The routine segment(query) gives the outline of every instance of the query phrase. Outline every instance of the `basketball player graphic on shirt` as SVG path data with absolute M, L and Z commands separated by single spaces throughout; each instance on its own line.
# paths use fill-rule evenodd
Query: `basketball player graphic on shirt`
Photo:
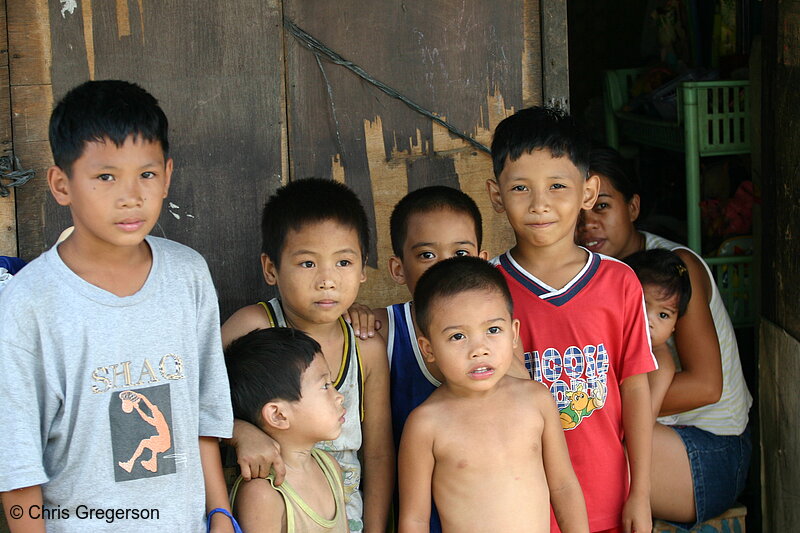
M 170 429 L 165 417 L 159 408 L 148 400 L 143 394 L 132 391 L 124 391 L 119 394 L 122 411 L 128 414 L 135 410 L 143 420 L 155 428 L 156 434 L 148 438 L 142 439 L 133 454 L 128 461 L 119 461 L 118 465 L 128 473 L 132 471 L 135 462 L 147 448 L 151 451 L 151 457 L 139 463 L 150 472 L 158 472 L 158 454 L 169 450 L 171 446 L 171 438 Z M 146 414 L 141 407 L 142 401 L 150 412 L 150 415 Z

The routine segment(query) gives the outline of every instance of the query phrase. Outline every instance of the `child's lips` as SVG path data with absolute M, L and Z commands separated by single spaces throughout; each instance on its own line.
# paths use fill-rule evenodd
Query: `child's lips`
M 338 301 L 330 299 L 323 299 L 325 300 L 320 300 L 316 302 L 315 301 L 316 305 L 325 309 L 329 309 L 337 306 L 338 302 Z
M 143 219 L 133 218 L 128 218 L 123 220 L 116 223 L 116 226 L 124 231 L 129 232 L 136 231 L 141 228 L 144 223 Z
M 536 222 L 534 223 L 530 223 L 526 225 L 534 229 L 541 229 L 546 228 L 555 223 L 553 222 Z
M 489 378 L 495 374 L 495 369 L 488 365 L 482 365 L 475 367 L 468 372 L 468 374 L 472 379 L 481 380 Z
M 345 421 L 346 409 L 342 408 L 342 413 L 339 419 L 340 423 L 342 423 L 342 425 Z

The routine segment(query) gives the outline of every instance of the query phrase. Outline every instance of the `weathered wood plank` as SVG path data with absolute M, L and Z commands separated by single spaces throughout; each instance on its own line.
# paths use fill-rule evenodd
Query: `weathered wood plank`
M 541 20 L 542 74 L 543 100 L 545 104 L 555 106 L 569 111 L 569 71 L 567 17 L 567 0 L 541 0 Z
M 762 320 L 760 330 L 760 368 L 759 374 L 761 438 L 763 481 L 762 494 L 764 526 L 762 531 L 795 531 L 800 520 L 800 495 L 797 489 L 797 481 L 800 477 L 800 446 L 796 426 L 789 421 L 794 420 L 800 410 L 795 385 L 800 379 L 800 342 L 778 326 L 768 320 Z
M 529 107 L 535 105 L 541 105 L 543 101 L 542 88 L 543 83 L 542 66 L 542 23 L 539 0 L 525 0 L 523 13 L 524 35 L 524 40 L 522 74 L 522 95 L 523 107 Z
M 52 103 L 50 68 L 50 33 L 47 0 L 6 0 L 8 36 L 11 112 L 15 153 L 24 169 L 35 169 L 36 176 L 23 187 L 15 191 L 18 245 L 18 254 L 29 261 L 46 247 L 45 228 L 43 217 L 45 212 L 52 212 L 55 204 L 47 201 L 46 169 L 51 163 L 49 147 L 47 143 L 47 123 Z
M 5 2 L 0 2 L 0 157 L 13 155 L 11 118 L 10 97 L 10 84 L 8 64 L 8 46 Z M 15 197 L 12 189 L 10 195 L 4 198 L 0 197 L 0 255 L 11 256 L 16 256 L 18 252 L 17 247 Z
M 505 1 L 503 5 L 449 1 L 419 4 L 381 2 L 372 5 L 352 0 L 335 3 L 289 0 L 285 2 L 285 16 L 339 54 L 357 64 L 373 76 L 485 144 L 490 144 L 492 131 L 497 122 L 526 103 L 540 101 L 540 80 L 523 83 L 523 73 L 538 73 L 541 52 L 532 38 L 538 30 L 538 1 Z M 287 72 L 290 162 L 293 179 L 311 176 L 330 177 L 343 174 L 345 182 L 357 192 L 366 206 L 377 240 L 369 262 L 372 270 L 359 298 L 370 305 L 384 305 L 409 298 L 405 287 L 395 287 L 385 272 L 390 250 L 387 219 L 395 203 L 409 190 L 435 183 L 446 183 L 471 193 L 485 216 L 485 246 L 495 254 L 511 243 L 504 218 L 492 213 L 483 185 L 491 173 L 491 158 L 398 101 L 387 96 L 343 68 L 318 59 L 292 36 L 287 34 Z M 528 36 L 528 47 L 523 54 L 523 37 Z M 536 65 L 523 64 L 534 59 Z
M 50 32 L 47 0 L 6 0 L 8 23 L 8 40 L 11 68 L 11 86 L 39 84 L 50 84 L 50 68 L 51 62 L 50 47 Z
M 800 86 L 800 25 L 800 0 L 764 4 L 765 30 L 763 55 L 764 75 L 762 88 L 763 116 L 761 191 L 765 208 L 762 212 L 762 314 L 800 340 L 800 313 L 796 304 L 800 299 L 800 264 L 797 259 L 800 255 L 800 156 L 797 147 L 800 143 L 800 133 L 796 126 L 800 113 L 800 93 L 786 88 Z

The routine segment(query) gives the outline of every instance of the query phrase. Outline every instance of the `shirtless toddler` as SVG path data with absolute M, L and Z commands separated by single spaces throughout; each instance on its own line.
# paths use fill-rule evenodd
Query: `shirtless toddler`
M 414 293 L 420 348 L 426 358 L 436 362 L 446 381 L 409 416 L 401 439 L 399 458 L 400 509 L 400 533 L 428 531 L 432 495 L 440 514 L 443 532 L 550 532 L 550 502 L 563 532 L 588 532 L 588 522 L 581 488 L 572 469 L 558 413 L 548 389 L 536 382 L 506 376 L 518 341 L 519 321 L 512 319 L 512 301 L 503 275 L 486 261 L 473 257 L 455 257 L 434 265 L 421 276 Z

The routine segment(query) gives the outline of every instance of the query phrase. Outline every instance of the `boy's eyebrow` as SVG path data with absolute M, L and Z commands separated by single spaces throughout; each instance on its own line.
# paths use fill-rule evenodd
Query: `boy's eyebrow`
M 312 250 L 305 249 L 301 249 L 296 251 L 291 254 L 293 256 L 302 255 L 304 254 L 317 255 L 319 252 Z M 334 254 L 340 254 L 344 253 L 353 254 L 359 253 L 350 248 L 345 248 L 335 251 Z
M 419 242 L 411 245 L 411 249 L 415 249 L 423 247 L 428 247 L 437 244 L 436 242 Z M 462 241 L 455 241 L 454 244 L 465 245 L 475 245 L 475 242 L 470 240 L 464 240 Z
M 111 164 L 98 164 L 91 168 L 96 171 L 112 170 L 116 170 L 121 167 Z M 151 161 L 146 163 L 139 166 L 140 169 L 148 168 L 157 167 L 161 165 L 161 163 L 155 161 Z
M 483 322 L 483 325 L 496 323 L 501 322 L 506 322 L 506 319 L 503 317 L 498 317 L 496 318 L 490 319 Z M 445 332 L 449 330 L 455 329 L 459 329 L 463 328 L 463 325 L 451 325 L 453 326 L 448 326 L 442 329 L 442 332 Z

